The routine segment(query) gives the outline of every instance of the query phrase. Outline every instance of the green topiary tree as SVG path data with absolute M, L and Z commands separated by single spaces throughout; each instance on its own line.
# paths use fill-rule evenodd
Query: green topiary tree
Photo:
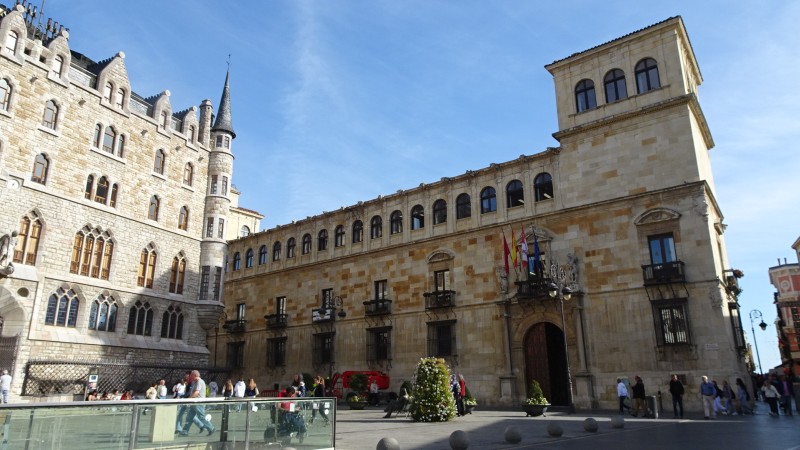
M 549 405 L 549 403 L 545 397 L 538 381 L 536 380 L 532 380 L 526 403 L 530 405 Z
M 435 422 L 448 421 L 455 416 L 456 410 L 454 398 L 450 386 L 450 372 L 444 360 L 440 358 L 421 358 L 416 370 L 411 411 L 411 415 L 414 421 L 421 422 Z

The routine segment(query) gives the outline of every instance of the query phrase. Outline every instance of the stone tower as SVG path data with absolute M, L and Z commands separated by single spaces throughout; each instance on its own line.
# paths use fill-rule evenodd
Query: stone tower
M 228 71 L 217 115 L 211 128 L 208 144 L 210 151 L 208 161 L 208 183 L 205 203 L 200 261 L 200 284 L 197 313 L 200 325 L 207 330 L 216 326 L 223 311 L 222 300 L 222 289 L 224 269 L 227 255 L 227 246 L 225 238 L 225 229 L 231 202 L 229 197 L 233 166 L 233 156 L 231 150 L 231 143 L 236 136 L 232 126 Z M 207 126 L 211 121 L 211 106 L 209 101 L 204 101 L 201 106 L 201 139 L 209 135 Z

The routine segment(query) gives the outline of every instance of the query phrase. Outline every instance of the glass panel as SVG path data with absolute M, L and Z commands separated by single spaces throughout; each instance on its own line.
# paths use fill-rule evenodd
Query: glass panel
M 661 241 L 657 239 L 650 239 L 650 246 L 651 260 L 652 264 L 661 264 L 665 262 L 661 247 Z

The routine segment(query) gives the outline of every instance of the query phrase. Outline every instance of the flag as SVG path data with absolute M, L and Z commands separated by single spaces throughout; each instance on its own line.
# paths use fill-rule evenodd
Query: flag
M 528 249 L 527 242 L 524 231 L 524 225 L 521 234 L 521 263 L 523 267 L 527 272 L 528 260 Z
M 513 227 L 511 232 L 512 236 L 511 261 L 515 269 L 518 267 L 517 248 L 517 242 L 514 235 L 513 229 Z
M 510 252 L 508 244 L 505 235 L 503 235 L 503 251 L 504 265 L 505 273 L 508 277 L 509 273 L 509 258 Z
M 538 242 L 537 236 L 534 228 L 533 232 L 534 238 L 534 269 L 533 269 L 535 273 L 539 274 L 541 269 L 541 257 Z

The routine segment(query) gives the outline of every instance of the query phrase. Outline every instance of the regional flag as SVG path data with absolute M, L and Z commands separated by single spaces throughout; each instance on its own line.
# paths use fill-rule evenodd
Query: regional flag
M 528 264 L 528 249 L 527 242 L 524 231 L 524 227 L 522 227 L 521 238 L 521 263 L 523 268 L 527 268 Z
M 508 244 L 505 235 L 503 235 L 503 251 L 504 265 L 505 273 L 508 277 L 509 273 L 509 258 L 510 252 Z
M 517 266 L 518 268 L 517 247 L 517 242 L 514 235 L 513 228 L 512 229 L 512 240 L 511 257 L 512 263 L 516 270 Z

